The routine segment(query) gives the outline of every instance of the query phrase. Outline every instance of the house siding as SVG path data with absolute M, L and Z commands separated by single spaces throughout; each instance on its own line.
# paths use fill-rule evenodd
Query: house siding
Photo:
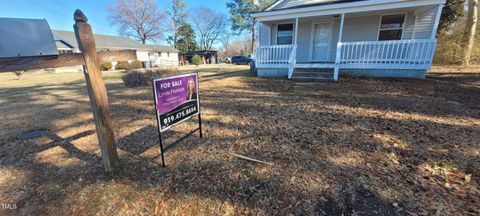
M 258 31 L 259 39 L 259 45 L 261 46 L 265 46 L 270 45 L 269 42 L 269 32 L 270 30 L 268 25 L 261 23 L 259 23 Z
M 431 9 L 417 15 L 418 19 L 417 24 L 415 28 L 415 38 L 413 39 L 426 39 L 431 38 L 432 31 L 434 27 L 435 23 L 436 13 L 437 15 L 437 11 L 436 7 Z
M 338 18 L 333 19 L 333 17 L 324 17 L 318 18 L 314 20 L 300 20 L 299 22 L 297 44 L 297 62 L 306 62 L 310 61 L 311 57 L 310 58 L 311 52 L 311 45 L 312 29 L 313 23 L 324 22 L 328 22 L 332 23 L 333 28 L 330 57 L 329 61 L 333 61 L 335 57 L 336 44 L 338 41 L 338 35 L 340 23 Z M 271 35 L 270 39 L 275 46 L 277 43 L 276 37 L 277 31 L 277 24 L 271 24 Z M 280 23 L 289 23 L 289 21 L 285 22 Z M 262 33 L 261 37 L 264 35 Z
M 152 55 L 152 59 L 154 59 L 155 64 L 160 67 L 167 67 L 178 66 L 179 63 L 178 62 L 179 56 L 178 58 L 178 53 L 158 52 L 160 53 L 153 53 Z
M 286 77 L 288 74 L 288 69 L 284 68 L 257 68 L 257 76 L 262 77 Z
M 406 18 L 405 27 L 403 32 L 402 39 L 411 39 L 414 27 L 414 22 L 415 18 L 414 16 L 414 12 L 408 12 Z
M 147 51 L 137 51 L 136 54 L 137 56 L 137 60 L 140 61 L 144 62 L 149 61 L 150 61 L 149 52 Z
M 346 15 L 344 26 L 343 42 L 347 42 L 368 41 L 373 41 L 377 40 L 379 25 L 380 15 L 367 16 L 355 17 L 349 17 Z
M 142 51 L 138 51 L 136 52 L 137 56 L 137 60 L 141 61 L 142 62 L 152 62 L 153 66 L 166 67 L 171 67 L 178 66 L 178 53 L 170 52 L 154 52 Z
M 299 32 L 297 44 L 297 62 L 305 62 L 309 60 L 309 54 L 311 51 L 310 41 L 311 35 L 311 30 L 312 22 L 308 21 L 299 22 L 299 26 L 298 30 Z
M 277 45 L 276 34 L 277 36 L 277 29 L 278 25 L 277 27 L 278 24 L 272 24 L 271 27 L 270 42 L 271 40 L 272 44 Z M 295 30 L 295 25 L 294 28 Z

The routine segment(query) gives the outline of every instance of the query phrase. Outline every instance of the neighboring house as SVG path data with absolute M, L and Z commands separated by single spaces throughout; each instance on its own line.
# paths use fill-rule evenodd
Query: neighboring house
M 145 45 L 154 49 L 150 52 L 149 53 L 149 59 L 151 59 L 152 67 L 175 67 L 179 66 L 179 51 L 173 47 L 161 45 Z M 137 58 L 139 58 L 138 51 L 137 53 Z
M 113 36 L 108 35 L 94 34 L 96 46 L 97 50 L 136 50 L 137 59 L 143 63 L 144 67 L 174 67 L 178 66 L 178 50 L 168 46 L 143 44 L 137 42 L 127 37 Z M 57 30 L 52 30 L 53 35 L 58 49 L 60 53 L 80 53 L 74 32 Z M 76 69 L 81 71 L 81 66 Z M 112 65 L 116 65 L 115 61 Z
M 258 46 L 255 55 L 258 76 L 286 76 L 290 79 L 311 80 L 320 79 L 329 79 L 338 80 L 339 74 L 346 75 L 380 77 L 407 77 L 424 78 L 426 73 L 431 67 L 436 44 L 436 35 L 441 13 L 445 0 L 278 0 L 262 12 L 252 14 L 258 22 Z

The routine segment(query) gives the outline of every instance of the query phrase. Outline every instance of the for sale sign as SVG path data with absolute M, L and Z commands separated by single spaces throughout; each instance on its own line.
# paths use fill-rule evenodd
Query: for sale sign
M 172 126 L 182 122 L 190 118 L 195 115 L 199 114 L 198 80 L 196 72 L 191 74 L 186 74 L 177 76 L 158 79 L 153 80 L 153 84 L 155 100 L 155 104 L 157 112 L 157 117 L 159 122 L 160 132 L 167 130 Z

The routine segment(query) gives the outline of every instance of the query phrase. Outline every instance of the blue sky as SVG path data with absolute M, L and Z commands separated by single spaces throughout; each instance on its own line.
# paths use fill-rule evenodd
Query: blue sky
M 46 19 L 52 29 L 56 29 L 73 31 L 73 17 L 74 9 L 81 9 L 89 19 L 89 23 L 92 25 L 94 33 L 114 35 L 118 35 L 115 27 L 111 26 L 107 18 L 108 17 L 107 6 L 115 2 L 115 0 L 0 0 L 0 17 L 25 18 Z M 219 12 L 222 12 L 228 15 L 228 10 L 225 5 L 228 0 L 186 0 L 188 9 L 193 9 L 197 7 L 209 7 Z M 170 0 L 156 0 L 161 10 L 164 10 Z

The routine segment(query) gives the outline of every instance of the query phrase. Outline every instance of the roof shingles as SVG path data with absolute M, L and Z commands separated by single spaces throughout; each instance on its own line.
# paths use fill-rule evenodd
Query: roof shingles
M 113 36 L 108 35 L 94 34 L 95 41 L 97 49 L 107 49 L 111 50 L 130 49 L 146 51 L 169 52 L 174 53 L 179 51 L 174 48 L 169 46 L 144 44 L 138 43 L 131 39 L 127 37 Z M 78 49 L 78 44 L 75 36 L 73 32 L 68 31 L 56 30 L 52 30 L 53 36 L 56 41 L 61 41 L 71 46 L 75 49 Z

